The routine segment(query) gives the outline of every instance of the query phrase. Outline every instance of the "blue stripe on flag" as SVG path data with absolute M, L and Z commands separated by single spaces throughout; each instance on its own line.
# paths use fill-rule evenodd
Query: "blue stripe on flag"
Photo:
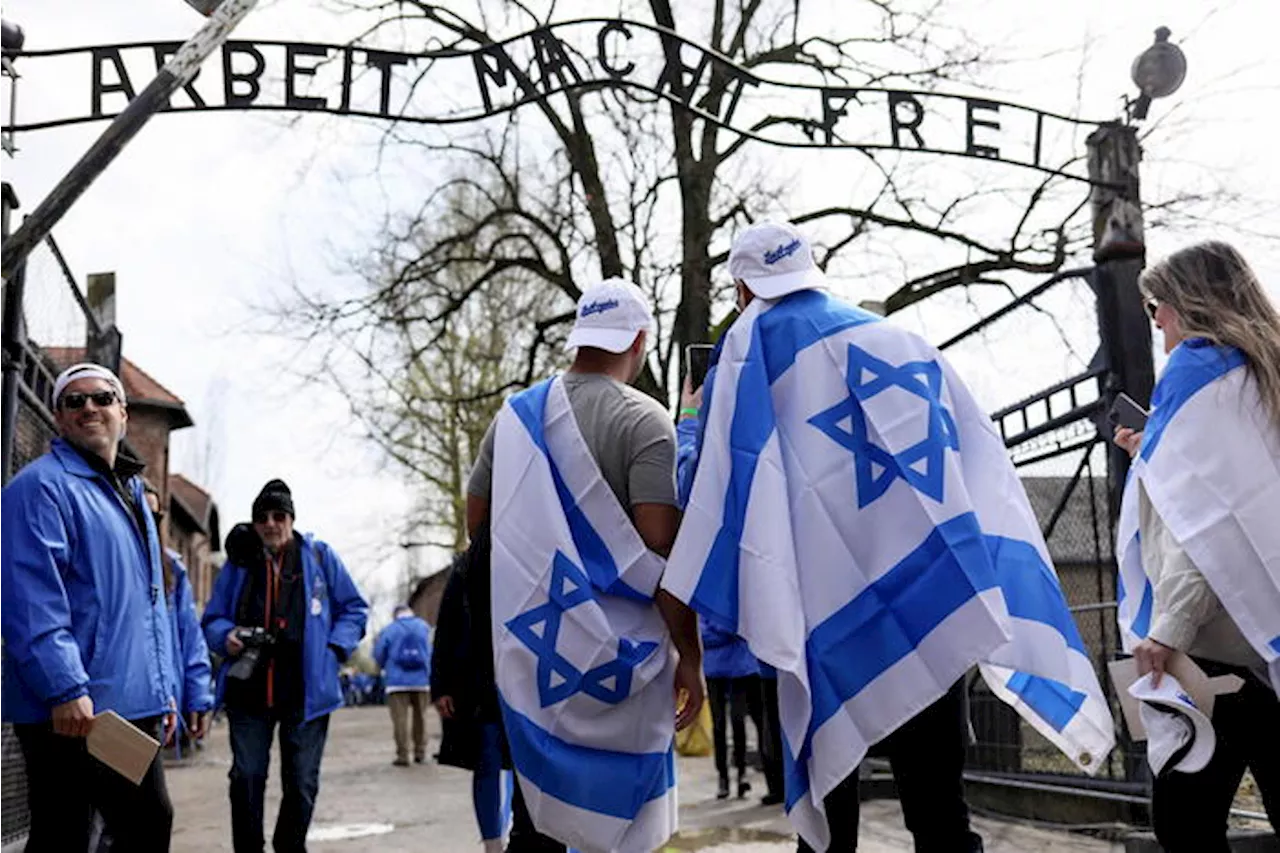
M 1074 690 L 1059 682 L 1021 672 L 1016 672 L 1007 680 L 1006 687 L 1021 698 L 1043 719 L 1056 731 L 1061 732 L 1079 710 L 1087 697 L 1085 693 Z
M 1280 654 L 1280 635 L 1277 635 L 1276 637 L 1269 641 L 1269 647 L 1276 652 Z
M 633 820 L 646 803 L 663 795 L 675 784 L 675 766 L 672 748 L 660 753 L 631 753 L 610 751 L 570 743 L 548 732 L 510 706 L 500 697 L 503 719 L 513 761 L 519 772 L 542 792 L 577 808 L 625 820 Z
M 859 325 L 879 320 L 878 316 L 845 304 L 818 290 L 803 290 L 788 295 L 758 317 L 749 349 L 740 371 L 735 392 L 735 407 L 730 429 L 730 474 L 719 530 L 709 552 L 690 603 L 721 628 L 737 633 L 738 619 L 739 548 L 758 457 L 776 427 L 772 402 L 769 398 L 771 384 L 791 366 L 800 351 L 826 337 Z M 709 402 L 703 418 L 704 427 L 710 420 Z M 710 380 L 704 392 L 708 401 L 712 398 Z
M 1059 632 L 1068 646 L 1084 654 L 1084 646 L 1053 573 L 1030 543 L 983 534 L 975 513 L 965 513 L 941 524 L 911 553 L 812 631 L 805 646 L 813 710 L 804 743 L 786 773 L 788 810 L 809 788 L 807 768 L 815 732 L 841 709 L 845 703 L 918 646 L 944 620 L 978 593 L 1000 585 L 1011 616 L 1043 623 Z M 1028 704 L 1055 728 L 1066 724 L 1084 700 L 1084 695 L 1054 681 L 1015 673 Z
M 607 546 L 573 499 L 546 445 L 544 429 L 544 417 L 546 402 L 553 380 L 547 380 L 509 398 L 510 404 L 529 434 L 531 439 L 548 461 L 554 484 L 575 545 L 583 562 L 585 570 L 593 585 L 602 592 L 642 601 L 650 601 L 651 597 L 647 596 L 620 580 L 617 566 Z
M 1205 386 L 1234 369 L 1245 365 L 1246 361 L 1242 352 L 1234 347 L 1213 345 L 1203 338 L 1193 338 L 1185 341 L 1175 348 L 1156 385 L 1152 399 L 1152 413 L 1144 431 L 1140 454 L 1144 460 L 1150 460 L 1165 429 L 1179 409 Z
M 787 788 L 788 808 L 809 788 L 805 767 L 811 753 L 813 734 L 849 700 L 910 652 L 947 617 L 980 592 L 996 585 L 996 577 L 984 536 L 974 513 L 963 514 L 941 524 L 915 550 L 812 631 L 805 647 L 812 699 L 812 717 Z
M 1087 651 L 1068 608 L 1064 606 L 1064 599 L 1057 577 L 1042 559 L 1039 551 L 1031 544 L 1023 541 L 994 536 L 986 536 L 986 543 L 991 554 L 1010 615 L 1014 617 L 1045 623 L 1061 634 L 1068 646 L 1087 656 Z

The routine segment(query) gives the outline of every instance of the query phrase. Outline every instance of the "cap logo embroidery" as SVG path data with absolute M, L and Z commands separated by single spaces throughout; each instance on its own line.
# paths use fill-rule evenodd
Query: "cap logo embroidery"
M 605 312 L 614 308 L 618 307 L 620 303 L 617 299 L 611 299 L 607 300 L 591 302 L 583 306 L 580 311 L 580 317 L 584 318 L 596 314 Z
M 794 254 L 801 247 L 801 243 L 800 239 L 796 238 L 789 243 L 781 245 L 776 248 L 766 252 L 764 255 L 764 263 L 767 265 L 772 265 Z
M 1199 708 L 1191 697 L 1183 692 L 1179 692 L 1175 694 L 1176 698 L 1184 702 L 1194 708 Z

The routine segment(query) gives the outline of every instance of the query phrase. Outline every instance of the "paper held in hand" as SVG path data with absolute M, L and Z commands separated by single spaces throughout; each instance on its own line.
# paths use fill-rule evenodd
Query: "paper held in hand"
M 137 785 L 141 782 L 160 747 L 159 742 L 114 712 L 108 710 L 95 715 L 94 724 L 86 740 L 89 753 L 94 757 Z

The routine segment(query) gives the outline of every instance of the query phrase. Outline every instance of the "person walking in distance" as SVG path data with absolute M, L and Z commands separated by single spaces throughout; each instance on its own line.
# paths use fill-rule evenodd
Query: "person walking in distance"
M 396 766 L 409 766 L 410 731 L 412 734 L 413 762 L 419 764 L 425 761 L 426 745 L 425 714 L 429 699 L 431 649 L 430 630 L 426 622 L 415 615 L 409 605 L 401 604 L 395 610 L 394 621 L 380 632 L 375 645 L 374 656 L 383 673 L 388 706 L 392 720 L 396 754 L 392 764 Z

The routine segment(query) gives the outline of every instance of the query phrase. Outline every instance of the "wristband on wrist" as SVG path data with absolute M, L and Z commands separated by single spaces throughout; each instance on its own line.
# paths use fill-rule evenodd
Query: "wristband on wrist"
M 698 408 L 687 407 L 680 409 L 679 414 L 681 416 L 699 417 L 699 412 Z

